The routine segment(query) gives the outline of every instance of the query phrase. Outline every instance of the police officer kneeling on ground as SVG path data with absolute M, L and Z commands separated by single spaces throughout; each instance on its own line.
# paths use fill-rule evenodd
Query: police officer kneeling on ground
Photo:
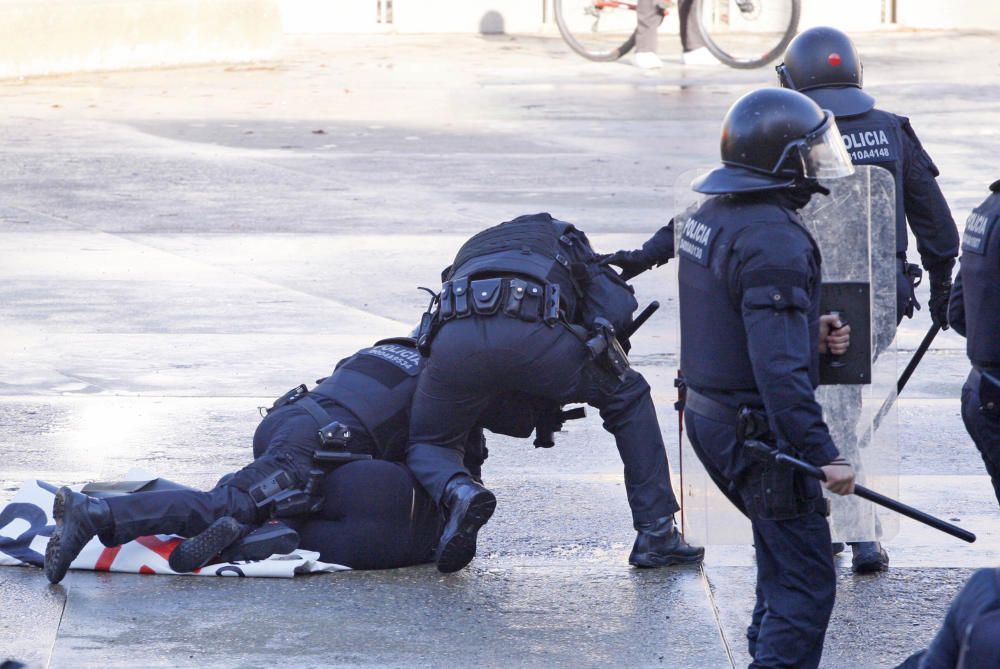
M 299 528 L 306 548 L 320 551 L 322 559 L 358 568 L 389 568 L 427 561 L 440 533 L 439 513 L 402 464 L 370 460 L 402 460 L 409 428 L 409 409 L 424 361 L 411 338 L 384 340 L 339 362 L 332 374 L 311 391 L 300 385 L 276 400 L 254 435 L 254 462 L 222 478 L 212 490 L 170 489 L 98 499 L 62 487 L 57 493 L 53 512 L 57 525 L 45 552 L 45 572 L 51 582 L 58 583 L 78 554 L 96 534 L 106 546 L 115 546 L 149 534 L 176 534 L 189 538 L 172 551 L 168 561 L 173 571 L 186 572 L 199 568 L 221 552 L 225 561 L 261 559 L 296 549 L 300 536 L 285 522 Z M 485 453 L 480 431 L 472 431 L 465 465 L 477 475 Z M 406 502 L 398 514 L 394 498 Z M 502 422 L 501 411 L 493 411 L 495 422 Z M 264 523 L 275 516 L 286 523 Z
M 849 155 L 855 165 L 875 165 L 887 169 L 896 181 L 897 323 L 905 316 L 912 317 L 915 308 L 920 309 L 913 292 L 922 274 L 920 268 L 907 262 L 907 221 L 914 234 L 921 261 L 930 278 L 930 314 L 934 323 L 948 329 L 947 307 L 953 269 L 958 252 L 958 231 L 936 179 L 938 169 L 922 146 L 907 118 L 875 108 L 875 99 L 863 89 L 863 69 L 860 57 L 852 41 L 841 31 L 826 26 L 803 31 L 791 42 L 777 70 L 781 86 L 799 91 L 834 113 Z M 888 555 L 878 541 L 852 544 L 854 570 L 860 572 L 882 571 L 888 567 Z
M 971 213 L 966 223 L 962 246 L 961 266 L 951 293 L 949 319 L 955 330 L 967 339 L 967 354 L 973 367 L 962 390 L 962 418 L 968 432 L 980 452 L 993 485 L 998 502 L 1000 502 L 1000 335 L 1000 225 L 1000 180 L 991 185 L 991 195 Z
M 629 287 L 611 269 L 599 265 L 585 235 L 570 224 L 543 214 L 523 216 L 481 232 L 463 244 L 445 277 L 434 322 L 422 343 L 429 348 L 429 359 L 414 396 L 407 465 L 447 514 L 436 563 L 442 573 L 462 569 L 475 555 L 477 534 L 495 510 L 496 496 L 471 478 L 462 463 L 466 435 L 493 399 L 503 393 L 521 391 L 560 403 L 585 402 L 599 409 L 605 428 L 614 434 L 625 469 L 626 492 L 638 534 L 629 561 L 635 566 L 650 567 L 701 561 L 704 550 L 686 545 L 672 518 L 679 508 L 671 487 L 667 458 L 648 384 L 640 374 L 631 369 L 614 333 L 622 333 L 636 305 Z
M 684 419 L 693 448 L 720 490 L 752 521 L 757 567 L 757 601 L 747 636 L 754 667 L 818 667 L 836 585 L 826 504 L 818 483 L 744 445 L 747 439 L 762 441 L 824 469 L 827 489 L 843 495 L 853 491 L 854 473 L 849 463 L 840 458 L 814 397 L 821 350 L 833 341 L 820 328 L 836 327 L 835 317 L 820 317 L 820 252 L 795 212 L 824 190 L 815 179 L 847 176 L 853 172 L 831 113 L 795 91 L 764 89 L 746 95 L 733 105 L 723 122 L 721 152 L 723 166 L 695 180 L 693 189 L 712 196 L 685 222 L 678 247 L 681 326 L 681 366 L 687 386 Z M 631 264 L 633 273 L 664 259 L 656 254 L 671 245 L 666 231 L 661 231 L 640 250 L 615 254 L 608 262 Z

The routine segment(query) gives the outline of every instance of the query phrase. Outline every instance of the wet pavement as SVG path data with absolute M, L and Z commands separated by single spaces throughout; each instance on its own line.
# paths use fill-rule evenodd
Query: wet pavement
M 674 186 L 683 172 L 715 161 L 720 119 L 737 95 L 773 82 L 772 70 L 682 69 L 676 59 L 656 74 L 581 61 L 551 37 L 335 36 L 288 40 L 280 62 L 49 78 L 1 84 L 0 166 L 0 502 L 28 477 L 63 483 L 120 477 L 135 464 L 191 486 L 207 486 L 248 459 L 258 407 L 295 384 L 325 376 L 336 360 L 378 337 L 406 333 L 427 302 L 417 285 L 433 285 L 461 241 L 476 230 L 523 213 L 545 210 L 583 226 L 598 249 L 631 248 L 664 223 L 688 195 Z M 616 449 L 595 415 L 569 425 L 551 452 L 514 439 L 494 438 L 484 476 L 500 500 L 470 570 L 444 577 L 428 566 L 378 573 L 341 573 L 280 581 L 70 573 L 61 585 L 50 587 L 39 569 L 0 569 L 0 653 L 39 667 L 186 666 L 571 666 L 732 667 L 747 663 L 743 633 L 753 601 L 753 555 L 750 546 L 710 546 L 705 567 L 639 572 L 625 562 L 633 538 Z M 958 394 L 968 368 L 959 336 L 940 335 L 900 400 L 900 497 L 980 535 L 972 547 L 904 519 L 888 546 L 893 568 L 882 576 L 852 576 L 849 555 L 840 557 L 838 601 L 827 639 L 823 666 L 889 667 L 928 642 L 955 592 L 975 567 L 1000 565 L 997 501 L 959 417 Z M 884 108 L 908 115 L 942 172 L 940 182 L 960 224 L 994 179 L 1000 140 L 1000 37 L 983 33 L 899 33 L 860 35 L 867 86 Z M 665 435 L 676 435 L 672 382 L 677 326 L 670 317 L 671 265 L 635 281 L 641 304 L 659 298 L 666 306 L 634 339 L 633 362 L 651 380 Z M 930 324 L 926 309 L 902 326 L 898 339 L 901 367 Z

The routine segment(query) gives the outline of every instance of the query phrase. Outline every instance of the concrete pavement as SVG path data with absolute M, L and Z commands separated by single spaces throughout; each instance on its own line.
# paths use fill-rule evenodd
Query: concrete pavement
M 682 172 L 715 162 L 721 115 L 739 94 L 773 82 L 773 70 L 683 69 L 675 61 L 651 76 L 619 64 L 591 64 L 569 53 L 557 38 L 339 35 L 286 41 L 279 62 L 47 78 L 2 84 L 0 180 L 0 501 L 27 477 L 63 483 L 120 477 L 133 463 L 197 487 L 248 461 L 257 407 L 296 384 L 323 376 L 339 358 L 378 337 L 408 332 L 427 302 L 416 285 L 432 285 L 462 239 L 484 226 L 543 209 L 583 226 L 599 249 L 631 248 L 663 224 L 687 196 L 674 186 Z M 726 667 L 746 665 L 743 631 L 754 599 L 751 547 L 709 547 L 706 567 L 640 572 L 625 564 L 632 537 L 617 453 L 596 415 L 569 425 L 552 451 L 533 450 L 529 442 L 494 437 L 485 475 L 500 501 L 471 569 L 445 578 L 432 567 L 296 578 L 288 582 L 73 573 L 51 588 L 39 569 L 0 569 L 0 652 L 35 667 L 194 666 L 577 666 Z M 824 666 L 889 667 L 929 641 L 955 593 L 974 567 L 1000 565 L 997 505 L 977 452 L 962 428 L 957 397 L 967 366 L 960 337 L 942 334 L 900 401 L 901 498 L 977 532 L 980 540 L 971 547 L 905 520 L 889 547 L 893 569 L 883 576 L 855 577 L 841 557 L 839 598 L 826 643 Z M 997 175 L 1000 37 L 973 33 L 884 33 L 859 36 L 868 88 L 887 109 L 908 115 L 942 172 L 941 184 L 960 224 Z M 670 265 L 635 282 L 641 304 L 656 298 L 668 304 L 635 339 L 633 362 L 651 381 L 666 436 L 676 434 L 672 380 L 677 327 L 669 316 Z M 930 323 L 925 310 L 903 325 L 898 340 L 903 362 Z

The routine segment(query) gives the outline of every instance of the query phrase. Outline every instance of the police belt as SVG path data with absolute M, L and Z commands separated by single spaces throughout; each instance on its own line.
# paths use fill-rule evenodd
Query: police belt
M 688 385 L 685 392 L 684 410 L 692 412 L 711 420 L 735 427 L 739 424 L 738 418 L 739 406 L 730 406 L 700 394 Z
M 447 281 L 442 286 L 436 320 L 441 323 L 474 315 L 486 316 L 501 313 L 507 316 L 530 322 L 543 321 L 550 325 L 559 320 L 560 289 L 558 284 L 542 282 L 515 274 L 471 280 L 467 277 Z

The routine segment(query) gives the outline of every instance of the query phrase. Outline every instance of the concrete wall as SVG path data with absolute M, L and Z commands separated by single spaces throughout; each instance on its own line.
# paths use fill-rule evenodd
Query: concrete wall
M 897 0 L 897 19 L 899 24 L 906 27 L 936 29 L 970 29 L 993 30 L 1000 29 L 1000 3 L 995 0 L 952 0 L 933 2 L 926 0 Z
M 72 72 L 215 62 L 235 62 L 267 58 L 272 55 L 282 27 L 277 5 L 273 0 L 0 0 L 0 77 L 4 78 Z
M 546 5 L 552 0 L 392 0 L 391 20 L 387 10 L 388 0 L 279 0 L 286 32 L 344 32 L 365 31 L 491 33 L 501 30 L 512 33 L 534 33 L 551 29 L 552 16 Z M 931 28 L 970 28 L 1000 30 L 1000 1 L 986 0 L 802 0 L 801 26 L 832 25 L 848 31 L 876 30 L 884 27 L 883 18 L 890 19 L 892 3 L 896 2 L 898 23 L 902 27 Z M 676 16 L 669 16 L 660 30 L 665 33 L 677 33 Z

